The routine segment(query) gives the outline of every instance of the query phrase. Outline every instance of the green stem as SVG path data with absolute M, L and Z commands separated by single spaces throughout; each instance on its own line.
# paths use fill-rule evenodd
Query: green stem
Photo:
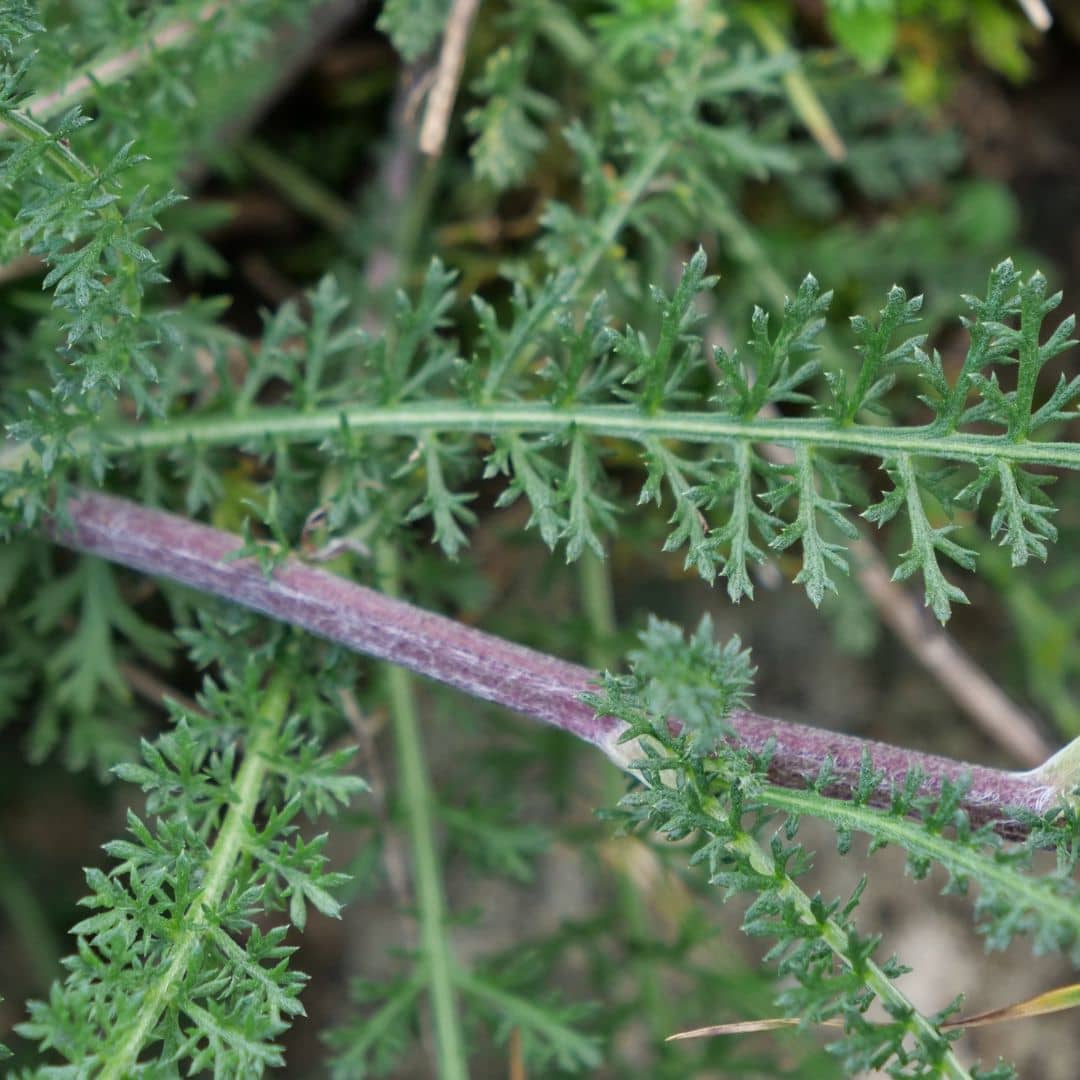
M 587 282 L 601 259 L 607 253 L 632 212 L 643 197 L 672 150 L 673 145 L 670 141 L 664 140 L 657 143 L 649 154 L 623 182 L 619 198 L 609 207 L 600 220 L 595 241 L 577 263 L 573 288 L 578 288 Z
M 546 303 L 532 308 L 527 318 L 520 320 L 509 335 L 501 362 L 493 364 L 484 381 L 483 400 L 489 402 L 496 400 L 502 384 L 513 368 L 535 352 L 538 333 L 546 324 L 557 307 L 564 304 L 584 287 L 601 260 L 609 251 L 619 233 L 665 162 L 672 149 L 672 142 L 665 140 L 658 143 L 652 150 L 624 180 L 616 198 L 601 217 L 591 243 L 575 263 L 569 278 L 558 291 L 549 290 Z
M 291 204 L 318 221 L 333 235 L 347 235 L 354 231 L 356 219 L 350 203 L 342 199 L 288 159 L 276 153 L 263 143 L 256 140 L 250 140 L 239 147 L 240 156 L 260 177 L 282 193 Z
M 78 182 L 83 182 L 94 179 L 95 173 L 72 150 L 61 141 L 56 141 L 50 131 L 32 118 L 15 109 L 6 109 L 1 112 L 7 127 L 25 141 L 33 143 L 50 143 L 46 155 L 68 178 Z M 111 205 L 106 208 L 114 214 L 119 213 Z
M 612 669 L 619 659 L 614 643 L 617 630 L 611 579 L 607 562 L 590 549 L 586 549 L 577 563 L 583 610 L 589 625 L 590 633 L 586 653 L 589 665 L 597 670 Z M 638 958 L 633 962 L 636 983 L 645 1006 L 649 1029 L 659 1043 L 675 1026 L 669 1000 L 660 983 L 655 965 L 646 958 Z M 622 863 L 620 862 L 616 895 L 620 924 L 628 929 L 631 941 L 647 941 L 653 933 L 646 898 Z M 604 769 L 602 798 L 605 806 L 615 806 L 625 793 L 625 774 L 617 768 L 609 767 Z M 627 836 L 617 840 L 622 846 L 644 843 L 639 837 Z
M 983 462 L 993 460 L 1080 470 L 1080 442 L 1012 442 L 1001 436 L 967 433 L 938 434 L 933 426 L 892 428 L 858 425 L 839 427 L 825 419 L 771 418 L 740 419 L 706 412 L 659 412 L 646 416 L 630 406 L 585 406 L 558 408 L 544 404 L 519 404 L 481 407 L 450 400 L 392 406 L 368 405 L 299 413 L 294 410 L 254 409 L 239 417 L 202 416 L 137 427 L 130 425 L 104 426 L 99 433 L 103 452 L 176 449 L 190 443 L 199 446 L 239 444 L 279 436 L 291 442 L 317 443 L 339 431 L 343 420 L 354 433 L 382 433 L 414 438 L 421 432 L 494 434 L 509 433 L 562 433 L 576 428 L 587 434 L 623 438 L 642 443 L 647 436 L 696 442 L 751 441 L 813 446 L 889 459 L 905 453 L 952 461 Z M 18 464 L 21 454 L 11 452 L 5 465 Z
M 941 1048 L 941 1057 L 937 1062 L 938 1074 L 952 1080 L 971 1080 L 970 1074 L 958 1060 L 942 1035 L 874 961 L 866 959 L 860 975 L 865 983 L 887 1007 L 894 1017 L 906 1016 L 906 1027 L 921 1044 L 930 1049 Z M 807 926 L 818 928 L 822 939 L 839 959 L 848 966 L 848 935 L 844 928 L 831 917 L 821 922 L 814 913 L 811 898 L 786 874 L 778 875 L 774 857 L 746 832 L 729 842 L 731 847 L 746 856 L 754 870 L 779 882 L 778 891 L 784 899 L 792 903 Z M 711 800 L 718 815 L 724 812 L 715 800 Z
M 287 665 L 270 682 L 256 717 L 256 727 L 249 735 L 244 759 L 235 777 L 232 802 L 216 838 L 206 869 L 203 887 L 190 903 L 179 922 L 180 929 L 172 945 L 171 958 L 147 989 L 135 1017 L 112 1049 L 105 1054 L 98 1080 L 120 1080 L 133 1074 L 140 1051 L 150 1038 L 163 1012 L 172 1002 L 174 993 L 203 941 L 205 913 L 217 907 L 231 882 L 235 865 L 243 851 L 244 837 L 258 806 L 262 782 L 268 771 L 267 754 L 272 750 L 286 716 L 293 673 Z
M 407 819 L 423 961 L 419 974 L 427 985 L 434 1025 L 439 1076 L 446 1080 L 467 1080 L 468 1068 L 465 1040 L 454 981 L 454 964 L 448 930 L 448 915 L 435 836 L 435 805 L 432 782 L 425 757 L 412 675 L 399 665 L 384 667 L 385 688 L 389 700 L 402 802 Z M 438 177 L 438 161 L 422 168 L 401 115 L 395 121 L 394 145 L 381 182 L 386 209 L 391 221 L 392 244 L 368 262 L 367 285 L 372 288 L 376 262 L 383 261 L 387 286 L 400 286 L 423 234 Z M 383 539 L 374 544 L 375 571 L 380 588 L 390 597 L 400 596 L 402 575 L 397 550 L 391 542 Z M 397 333 L 392 320 L 387 333 Z
M 1080 908 L 1074 896 L 1056 891 L 1054 877 L 1029 877 L 1014 863 L 990 850 L 976 848 L 927 830 L 923 824 L 912 818 L 900 817 L 885 810 L 828 797 L 809 789 L 795 790 L 765 783 L 759 791 L 761 804 L 795 815 L 811 817 L 828 822 L 837 829 L 858 831 L 940 865 L 958 878 L 969 878 L 980 883 L 980 887 L 1011 898 L 1016 907 L 1039 913 L 1039 917 L 1054 921 L 1080 939 Z M 1049 776 L 1052 770 L 1047 768 L 1056 758 L 1039 770 Z
M 20 867 L 0 844 L 0 906 L 18 942 L 19 953 L 28 964 L 37 983 L 48 988 L 60 963 L 60 957 L 53 934 L 40 902 L 29 887 Z
M 447 912 L 435 839 L 432 785 L 425 758 L 411 675 L 404 669 L 393 664 L 385 669 L 386 686 L 389 697 L 402 797 L 408 821 L 420 926 L 421 948 L 428 978 L 438 1051 L 438 1075 L 445 1080 L 466 1080 L 468 1072 L 465 1044 L 454 984 L 454 969 L 447 929 Z M 400 591 L 400 568 L 396 551 L 388 542 L 381 542 L 375 546 L 375 563 L 381 591 L 395 597 Z
M 607 563 L 588 547 L 577 564 L 583 609 L 590 629 L 590 635 L 586 653 L 590 666 L 599 669 L 612 667 L 619 659 L 613 645 L 617 630 L 611 581 Z
M 98 179 L 98 173 L 79 158 L 63 140 L 57 140 L 50 131 L 31 117 L 19 110 L 9 108 L 0 110 L 3 125 L 27 142 L 48 145 L 44 155 L 72 181 L 81 184 L 91 183 Z M 137 320 L 141 312 L 142 292 L 138 285 L 139 262 L 126 246 L 115 244 L 123 284 L 121 294 L 123 298 L 124 318 Z M 96 211 L 101 219 L 123 229 L 125 223 L 123 214 L 114 201 L 109 201 Z M 4 461 L 0 455 L 0 465 Z

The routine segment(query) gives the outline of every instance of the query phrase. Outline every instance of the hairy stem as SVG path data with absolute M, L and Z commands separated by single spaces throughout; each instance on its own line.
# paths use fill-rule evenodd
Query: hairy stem
M 432 783 L 425 758 L 411 675 L 405 668 L 393 664 L 385 671 L 403 801 L 410 835 L 424 967 L 430 992 L 437 1046 L 438 1074 L 444 1080 L 465 1080 L 468 1076 L 464 1039 L 453 979 L 453 962 L 447 931 L 447 913 L 435 840 Z M 394 596 L 400 588 L 399 560 L 393 548 L 385 541 L 376 546 L 375 557 L 380 586 Z
M 131 1025 L 120 1033 L 120 1040 L 104 1054 L 99 1080 L 120 1080 L 133 1074 L 140 1052 L 151 1035 L 162 1013 L 171 1003 L 174 991 L 188 969 L 192 956 L 202 943 L 204 913 L 218 905 L 230 883 L 236 862 L 241 854 L 244 836 L 258 806 L 261 786 L 268 769 L 266 755 L 273 747 L 287 710 L 292 672 L 286 667 L 277 674 L 269 685 L 257 715 L 255 730 L 250 734 L 244 759 L 235 777 L 233 800 L 215 840 L 202 889 L 191 902 L 180 923 L 183 928 L 172 943 L 168 962 L 148 987 Z
M 618 744 L 623 725 L 609 717 L 597 717 L 580 698 L 595 680 L 591 670 L 535 651 L 419 609 L 290 558 L 268 579 L 252 560 L 222 561 L 243 544 L 239 537 L 180 517 L 103 494 L 83 494 L 67 499 L 63 518 L 50 521 L 48 531 L 59 542 L 150 574 L 162 576 L 223 597 L 363 653 L 391 661 L 485 700 L 492 701 L 567 731 L 596 746 L 624 768 L 635 757 L 633 748 Z M 976 824 L 990 820 L 1009 833 L 1023 832 L 1010 808 L 1044 813 L 1076 784 L 1075 768 L 1019 773 L 989 768 L 743 711 L 735 713 L 730 721 L 737 739 L 753 752 L 771 748 L 770 780 L 783 787 L 802 788 L 817 777 L 826 757 L 834 763 L 828 795 L 844 798 L 857 788 L 866 753 L 885 780 L 876 798 L 886 805 L 889 785 L 900 785 L 911 770 L 918 768 L 925 777 L 922 792 L 932 794 L 945 782 L 970 781 L 961 805 Z

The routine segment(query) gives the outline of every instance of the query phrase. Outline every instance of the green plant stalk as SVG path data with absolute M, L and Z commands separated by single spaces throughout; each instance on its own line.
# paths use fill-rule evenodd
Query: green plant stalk
M 48 987 L 55 976 L 61 957 L 42 905 L 27 884 L 26 879 L 5 848 L 0 843 L 0 907 L 18 940 L 19 953 L 27 961 L 34 977 L 41 986 Z
M 202 417 L 145 425 L 107 425 L 100 429 L 104 453 L 172 449 L 188 445 L 234 445 L 279 436 L 290 442 L 317 442 L 339 431 L 343 419 L 352 431 L 414 437 L 421 432 L 493 434 L 509 433 L 556 433 L 577 429 L 585 433 L 642 442 L 648 437 L 699 442 L 745 441 L 786 443 L 889 458 L 904 454 L 976 463 L 994 460 L 1074 470 L 1080 469 L 1080 442 L 1007 441 L 1004 437 L 970 433 L 939 434 L 929 425 L 895 428 L 855 424 L 839 427 L 829 420 L 779 418 L 741 419 L 704 412 L 657 412 L 649 416 L 625 406 L 583 406 L 560 408 L 542 404 L 478 406 L 449 401 L 417 404 L 361 406 L 303 412 L 259 408 L 239 417 Z M 30 449 L 21 445 L 11 448 L 0 464 L 11 468 Z
M 56 140 L 48 130 L 31 117 L 16 109 L 0 110 L 4 125 L 24 141 L 35 143 L 45 142 L 50 144 L 45 156 L 71 180 L 80 183 L 87 183 L 96 179 L 97 173 L 77 156 L 65 142 Z M 123 294 L 126 307 L 125 317 L 135 320 L 139 318 L 142 305 L 142 291 L 137 287 L 138 261 L 127 251 L 121 250 L 119 258 L 123 280 Z M 115 224 L 123 224 L 123 215 L 114 202 L 109 202 L 98 210 L 102 217 Z M 0 466 L 5 462 L 0 453 Z
M 355 229 L 355 217 L 351 205 L 313 178 L 305 171 L 258 140 L 251 139 L 241 145 L 239 151 L 241 159 L 263 179 L 274 186 L 297 208 L 318 221 L 334 235 L 348 234 Z
M 546 304 L 535 309 L 515 327 L 506 347 L 506 361 L 493 365 L 484 382 L 483 392 L 485 404 L 497 398 L 501 380 L 519 355 L 530 355 L 536 347 L 533 341 L 540 329 L 545 326 L 555 309 L 577 293 L 587 282 L 601 260 L 609 251 L 634 208 L 643 197 L 672 150 L 674 143 L 664 140 L 659 142 L 620 185 L 618 196 L 600 218 L 592 243 L 575 263 L 569 279 L 558 295 L 551 290 Z
M 577 563 L 583 610 L 589 625 L 590 635 L 586 653 L 590 666 L 599 670 L 611 670 L 620 660 L 613 646 L 617 629 L 611 580 L 607 562 L 590 549 L 586 549 Z M 661 987 L 654 964 L 641 957 L 633 966 L 647 1012 L 647 1022 L 654 1037 L 661 1039 L 674 1028 L 669 998 Z M 620 865 L 617 880 L 616 900 L 622 924 L 639 940 L 648 940 L 651 930 L 645 899 L 629 873 Z M 606 806 L 615 806 L 625 792 L 625 773 L 610 766 L 604 770 L 602 795 Z M 632 837 L 621 837 L 616 842 L 623 844 L 641 842 Z
M 292 675 L 291 666 L 287 665 L 270 681 L 257 717 L 257 727 L 248 741 L 245 756 L 235 778 L 234 797 L 214 844 L 203 887 L 184 913 L 168 964 L 148 988 L 135 1017 L 113 1048 L 105 1054 L 98 1080 L 121 1080 L 132 1075 L 140 1052 L 170 1000 L 202 938 L 202 917 L 204 912 L 218 904 L 229 886 L 235 865 L 242 852 L 244 835 L 258 807 L 261 787 L 268 770 L 266 756 L 273 748 L 287 712 Z
M 586 283 L 615 240 L 633 210 L 641 200 L 673 149 L 673 143 L 665 139 L 656 144 L 648 155 L 620 186 L 619 197 L 600 219 L 595 241 L 577 262 L 571 290 L 575 290 Z
M 820 922 L 814 914 L 810 897 L 784 872 L 778 879 L 776 863 L 771 853 L 767 851 L 747 832 L 730 841 L 730 846 L 744 854 L 757 872 L 779 881 L 778 889 L 781 895 L 795 906 L 806 925 L 819 928 L 822 940 L 845 965 L 850 966 L 847 956 L 847 934 L 832 917 Z M 862 975 L 866 985 L 887 1006 L 894 1017 L 907 1016 L 906 1027 L 919 1042 L 929 1047 L 940 1045 L 944 1039 L 933 1025 L 874 961 L 867 959 Z M 939 1063 L 939 1075 L 955 1080 L 971 1080 L 970 1074 L 957 1059 L 951 1048 L 945 1048 Z M 721 816 L 723 811 L 717 799 L 709 799 L 707 803 L 715 815 Z
M 33 143 L 47 142 L 51 144 L 46 156 L 70 179 L 81 182 L 93 179 L 94 173 L 70 148 L 62 142 L 55 141 L 51 133 L 34 119 L 15 109 L 8 109 L 0 112 L 4 117 L 4 125 L 25 141 Z M 111 204 L 108 208 L 114 215 L 119 214 Z
M 556 304 L 581 288 L 615 240 L 633 209 L 643 196 L 670 153 L 673 143 L 662 140 L 624 181 L 617 198 L 601 217 L 594 241 L 575 265 L 574 274 L 560 297 L 553 296 L 548 306 L 527 320 L 508 349 L 510 360 L 521 350 L 529 348 L 529 340 L 547 320 Z M 34 457 L 36 452 L 32 444 L 23 443 L 0 446 L 0 468 L 17 470 Z M 420 210 L 405 215 L 401 225 L 402 240 L 412 245 L 419 233 Z M 13 112 L 23 137 L 37 139 L 49 137 L 49 133 L 34 121 Z M 113 433 L 98 429 L 91 435 L 75 434 L 71 442 L 77 452 L 80 443 L 105 434 L 105 443 L 119 451 L 125 448 L 135 449 L 129 443 L 113 443 Z M 222 439 L 220 425 L 215 423 L 216 435 L 195 437 L 193 431 L 181 437 L 182 442 L 195 441 L 205 445 L 234 441 L 229 435 Z M 85 177 L 94 174 L 66 148 L 62 148 L 60 166 L 79 171 Z M 420 207 L 425 206 L 432 193 L 435 175 L 434 169 L 429 168 L 422 174 Z M 262 435 L 287 441 L 296 441 L 294 432 L 288 426 L 276 428 L 273 424 L 262 429 Z M 494 394 L 502 367 L 492 371 L 485 385 L 485 395 L 490 398 Z M 148 450 L 172 445 L 167 435 L 165 441 L 142 445 Z M 320 439 L 325 432 L 316 434 L 313 428 L 297 441 Z M 137 315 L 140 305 L 140 296 L 129 296 L 131 310 Z M 336 430 L 340 424 L 341 414 L 336 412 L 330 428 Z M 111 203 L 105 211 L 119 216 L 119 211 Z M 240 439 L 248 438 L 235 427 L 231 431 Z M 158 439 L 170 425 L 164 425 L 156 431 Z M 330 416 L 316 412 L 312 415 L 319 421 Z M 125 267 L 128 277 L 133 280 L 133 267 Z M 65 165 L 64 154 L 70 154 L 72 160 Z M 438 430 L 440 425 L 429 426 L 429 430 Z
M 793 815 L 803 815 L 823 820 L 839 830 L 853 830 L 894 845 L 909 853 L 927 858 L 954 874 L 966 875 L 983 886 L 990 885 L 1011 897 L 1017 905 L 1023 905 L 1050 917 L 1080 940 L 1080 908 L 1073 897 L 1055 892 L 1047 879 L 1018 874 L 1012 865 L 999 863 L 991 852 L 963 845 L 939 833 L 931 833 L 914 818 L 900 817 L 878 808 L 834 799 L 809 789 L 796 790 L 765 783 L 758 792 L 762 803 Z
M 511 341 L 508 351 L 512 357 L 527 345 L 539 326 L 544 324 L 556 306 L 584 285 L 613 243 L 634 208 L 645 193 L 671 152 L 673 144 L 668 140 L 658 143 L 621 186 L 618 198 L 601 217 L 594 241 L 574 266 L 574 274 L 560 297 L 552 296 L 548 307 L 539 311 L 521 327 L 520 333 Z M 241 433 L 245 423 L 232 419 L 232 435 L 222 435 L 220 419 L 210 424 L 211 431 L 197 431 L 205 422 L 201 420 L 186 421 L 196 427 L 179 437 L 180 442 L 194 441 L 205 445 L 226 443 L 252 436 Z M 17 469 L 36 454 L 33 447 L 26 443 L 0 446 L 0 468 Z M 49 138 L 48 131 L 29 118 L 12 111 L 7 118 L 25 139 Z M 327 414 L 317 411 L 303 414 L 318 422 L 329 420 L 329 426 L 316 433 L 313 427 L 297 441 L 317 441 L 329 431 L 338 429 L 342 413 Z M 60 148 L 58 164 L 74 178 L 86 178 L 94 174 L 67 148 Z M 102 436 L 113 452 L 136 448 L 123 437 L 133 433 L 121 428 L 107 430 L 95 429 L 94 437 Z M 150 443 L 139 443 L 145 450 L 172 446 L 171 422 L 156 428 Z M 402 222 L 400 240 L 412 244 L 419 232 L 418 212 L 410 212 Z M 436 170 L 428 167 L 422 175 L 420 206 L 425 205 L 432 193 Z M 296 439 L 296 432 L 288 426 L 279 427 L 272 423 L 269 427 L 259 427 L 259 433 Z M 498 375 L 493 370 L 484 387 L 489 399 L 497 388 Z M 87 438 L 76 433 L 71 442 L 76 449 Z M 138 298 L 133 298 L 132 311 L 139 312 Z M 110 204 L 105 211 L 118 215 L 118 210 Z M 120 443 L 114 443 L 114 436 L 122 431 Z M 437 425 L 428 425 L 431 430 L 441 429 Z
M 613 667 L 620 660 L 612 647 L 617 630 L 611 581 L 607 562 L 587 547 L 578 563 L 582 603 L 583 610 L 589 626 L 590 634 L 587 651 L 588 662 L 592 667 L 600 669 Z
M 740 828 L 722 841 L 725 847 L 744 856 L 754 871 L 773 881 L 780 896 L 793 905 L 805 925 L 817 929 L 821 939 L 841 962 L 850 968 L 848 934 L 832 915 L 822 920 L 814 913 L 812 901 L 784 868 L 778 866 L 772 853 L 764 848 L 750 833 Z M 940 1050 L 935 1074 L 953 1080 L 971 1080 L 970 1074 L 958 1060 L 942 1035 L 877 964 L 867 956 L 859 973 L 865 985 L 882 1001 L 895 1020 L 903 1017 L 906 1030 L 921 1044 L 935 1053 Z M 729 820 L 729 811 L 718 796 L 709 792 L 693 774 L 685 774 L 694 788 L 703 819 Z
M 403 801 L 407 815 L 420 925 L 421 948 L 429 985 L 438 1052 L 438 1074 L 444 1080 L 467 1080 L 468 1070 L 464 1036 L 456 998 L 453 960 L 446 928 L 447 916 L 435 839 L 431 777 L 425 759 L 412 679 L 406 669 L 388 664 L 385 673 Z M 400 592 L 400 570 L 396 550 L 384 540 L 375 546 L 375 566 L 382 590 L 394 597 Z

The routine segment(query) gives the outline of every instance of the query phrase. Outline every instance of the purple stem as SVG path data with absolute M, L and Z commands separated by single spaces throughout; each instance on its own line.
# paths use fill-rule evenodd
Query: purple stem
M 108 495 L 84 493 L 67 501 L 68 526 L 55 519 L 49 525 L 50 536 L 62 544 L 153 575 L 162 576 L 233 601 L 357 651 L 401 665 L 481 699 L 491 701 L 571 733 L 599 747 L 625 767 L 627 757 L 616 748 L 623 724 L 611 717 L 596 717 L 579 696 L 596 683 L 594 672 L 436 615 L 290 558 L 268 579 L 252 559 L 225 561 L 225 556 L 243 544 L 238 536 Z M 980 766 L 747 712 L 738 712 L 730 719 L 738 740 L 753 752 L 775 740 L 769 779 L 782 787 L 803 788 L 816 777 L 826 756 L 834 761 L 834 779 L 828 794 L 849 798 L 858 780 L 864 753 L 869 752 L 874 767 L 885 774 L 880 799 L 887 803 L 889 786 L 901 784 L 910 769 L 922 770 L 925 793 L 936 793 L 944 781 L 971 780 L 962 805 L 974 823 L 996 821 L 1010 834 L 1022 831 L 1011 821 L 1010 807 L 1043 812 L 1056 801 L 1057 789 L 1036 773 L 1017 773 Z

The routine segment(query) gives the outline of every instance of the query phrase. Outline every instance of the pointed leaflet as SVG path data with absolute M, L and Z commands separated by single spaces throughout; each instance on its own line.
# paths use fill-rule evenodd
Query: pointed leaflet
M 700 317 L 693 306 L 696 295 L 715 286 L 717 277 L 705 277 L 706 255 L 700 247 L 685 267 L 678 286 L 670 300 L 655 286 L 651 291 L 652 299 L 661 309 L 661 323 L 656 345 L 652 348 L 642 332 L 629 329 L 619 337 L 615 351 L 632 366 L 623 380 L 623 385 L 637 388 L 626 395 L 646 413 L 654 413 L 664 405 L 679 398 L 683 378 L 701 361 L 698 352 L 701 341 L 689 333 Z
M 919 352 L 926 335 L 911 337 L 890 348 L 893 337 L 900 328 L 917 322 L 923 301 L 921 295 L 908 300 L 904 290 L 895 284 L 889 291 L 886 306 L 882 309 L 876 326 L 863 316 L 854 316 L 851 320 L 852 330 L 859 342 L 855 349 L 862 359 L 855 385 L 849 394 L 839 385 L 835 386 L 836 398 L 833 413 L 841 423 L 852 423 L 859 410 L 870 406 L 891 384 L 889 379 L 897 367 L 918 363 Z
M 745 350 L 734 350 L 730 355 L 719 346 L 714 349 L 714 359 L 721 374 L 714 399 L 724 410 L 746 418 L 756 416 L 767 404 L 812 402 L 812 398 L 797 389 L 817 373 L 821 363 L 811 356 L 820 348 L 815 341 L 825 324 L 825 317 L 832 300 L 832 291 L 822 293 L 816 279 L 807 274 L 794 297 L 785 300 L 782 322 L 773 339 L 768 336 L 770 316 L 761 307 L 755 307 L 751 320 L 752 334 Z
M 650 501 L 659 505 L 662 500 L 661 488 L 665 483 L 675 504 L 669 523 L 675 526 L 665 541 L 663 551 L 674 551 L 686 546 L 685 569 L 692 565 L 703 579 L 711 583 L 714 578 L 719 554 L 716 546 L 708 536 L 709 528 L 705 513 L 714 505 L 719 492 L 712 478 L 716 470 L 716 464 L 710 460 L 698 461 L 680 457 L 657 439 L 647 439 L 644 444 L 643 455 L 647 473 L 639 498 L 639 504 Z
M 866 519 L 880 526 L 894 517 L 902 508 L 906 508 L 912 539 L 912 546 L 902 557 L 902 562 L 894 572 L 893 580 L 903 580 L 920 571 L 923 577 L 926 603 L 941 623 L 949 619 L 951 603 L 968 603 L 963 591 L 946 580 L 938 562 L 938 553 L 944 554 L 966 569 L 974 569 L 975 553 L 951 540 L 948 535 L 954 526 L 936 527 L 931 525 L 924 506 L 914 465 L 910 455 L 903 454 L 884 465 L 894 483 L 894 488 L 885 494 L 880 502 L 868 508 L 863 514 Z
M 476 136 L 470 150 L 477 176 L 488 181 L 499 191 L 519 182 L 529 170 L 537 154 L 546 145 L 547 139 L 542 123 L 558 112 L 558 105 L 552 98 L 530 87 L 527 81 L 532 42 L 521 29 L 513 46 L 502 46 L 488 57 L 482 74 L 470 87 L 485 102 L 466 113 L 465 122 L 470 132 Z
M 731 496 L 731 510 L 727 521 L 715 529 L 710 537 L 710 543 L 724 551 L 722 575 L 728 579 L 727 590 L 732 601 L 737 603 L 743 596 L 753 599 L 753 584 L 748 571 L 749 561 L 761 565 L 766 559 L 766 553 L 753 539 L 751 533 L 752 528 L 766 544 L 771 544 L 783 523 L 779 518 L 765 510 L 754 491 L 753 480 L 755 472 L 767 472 L 768 466 L 759 459 L 748 442 L 740 441 L 733 446 L 733 469 L 723 477 L 722 490 Z
M 509 482 L 496 501 L 496 506 L 502 508 L 513 504 L 522 493 L 532 509 L 526 528 L 537 527 L 544 542 L 550 548 L 554 548 L 560 537 L 566 533 L 568 522 L 562 508 L 566 500 L 566 488 L 560 489 L 563 473 L 559 464 L 545 456 L 540 447 L 518 435 L 513 433 L 494 438 L 494 448 L 487 458 L 484 474 L 485 479 L 501 474 L 509 477 Z
M 766 494 L 766 499 L 774 511 L 790 499 L 796 502 L 795 518 L 781 529 L 769 545 L 776 550 L 785 550 L 797 541 L 801 542 L 803 564 L 794 581 L 805 585 L 807 594 L 815 606 L 819 606 L 826 592 L 835 592 L 836 588 L 829 566 L 847 573 L 847 564 L 843 545 L 824 539 L 819 522 L 819 515 L 849 540 L 858 536 L 857 528 L 842 514 L 848 504 L 819 493 L 815 475 L 815 459 L 811 449 L 801 443 L 795 450 L 794 476 L 787 482 Z
M 466 505 L 476 497 L 472 494 L 453 491 L 447 484 L 443 467 L 444 460 L 451 463 L 462 454 L 460 447 L 454 448 L 442 444 L 435 435 L 428 435 L 421 438 L 415 454 L 416 462 L 421 468 L 426 487 L 426 495 L 405 515 L 405 522 L 411 522 L 430 516 L 434 527 L 433 539 L 451 559 L 468 543 L 463 527 L 475 524 L 476 516 Z M 414 466 L 411 458 L 398 475 L 413 471 Z

